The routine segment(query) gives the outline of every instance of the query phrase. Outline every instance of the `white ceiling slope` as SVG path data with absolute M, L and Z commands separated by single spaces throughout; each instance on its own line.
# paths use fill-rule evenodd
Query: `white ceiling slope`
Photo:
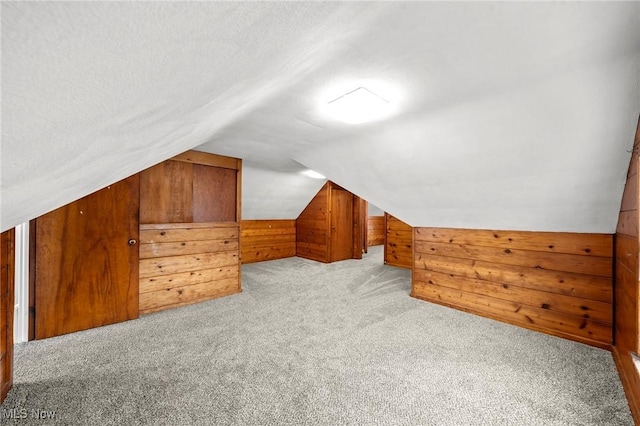
M 640 105 L 640 2 L 547 2 L 533 3 L 477 2 L 360 2 L 348 3 L 126 2 L 2 3 L 2 65 L 1 230 L 8 229 L 191 148 L 244 158 L 243 219 L 296 217 L 324 181 L 300 177 L 301 169 L 309 167 L 414 226 L 426 226 L 614 233 Z M 384 121 L 357 126 L 337 123 L 320 114 L 317 107 L 364 83 L 371 89 L 379 90 L 398 106 L 398 114 Z

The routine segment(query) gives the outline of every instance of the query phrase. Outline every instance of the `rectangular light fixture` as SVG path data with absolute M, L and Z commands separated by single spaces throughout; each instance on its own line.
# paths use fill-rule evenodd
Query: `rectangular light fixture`
M 344 122 L 351 124 L 358 124 L 370 121 L 374 121 L 384 117 L 390 113 L 391 109 L 388 101 L 364 87 L 359 87 L 335 99 L 328 104 L 328 110 L 333 117 Z

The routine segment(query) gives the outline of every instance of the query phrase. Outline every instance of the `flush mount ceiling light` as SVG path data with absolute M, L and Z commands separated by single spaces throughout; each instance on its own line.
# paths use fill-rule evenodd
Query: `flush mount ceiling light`
M 358 124 L 366 122 L 378 120 L 390 114 L 391 112 L 391 104 L 385 99 L 364 87 L 359 87 L 329 102 L 327 106 L 329 112 L 334 118 L 350 124 Z
M 300 172 L 304 175 L 311 178 L 318 179 L 326 179 L 326 177 L 319 173 L 313 170 L 310 169 Z

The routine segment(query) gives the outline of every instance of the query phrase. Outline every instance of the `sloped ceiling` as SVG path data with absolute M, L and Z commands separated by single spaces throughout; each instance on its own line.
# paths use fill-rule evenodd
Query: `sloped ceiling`
M 309 167 L 414 226 L 426 226 L 614 233 L 640 105 L 640 2 L 478 3 L 405 2 L 169 3 L 126 2 L 2 3 L 2 78 L 1 225 L 2 231 L 74 200 L 191 148 L 243 158 L 243 218 L 295 218 L 324 181 L 301 177 L 300 172 Z M 321 105 L 362 84 L 385 91 L 398 112 L 387 120 L 356 126 L 335 122 L 319 112 Z

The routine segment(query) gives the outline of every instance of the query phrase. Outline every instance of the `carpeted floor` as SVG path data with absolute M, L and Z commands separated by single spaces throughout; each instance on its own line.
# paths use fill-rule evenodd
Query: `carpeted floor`
M 138 320 L 15 346 L 15 386 L 2 406 L 3 424 L 15 421 L 6 417 L 17 414 L 16 424 L 147 425 L 505 425 L 633 425 L 632 420 L 610 352 L 578 344 L 409 298 L 410 271 L 383 265 L 381 246 L 372 248 L 362 261 L 350 260 L 327 265 L 296 258 L 246 265 L 242 267 L 244 293 L 144 317 Z M 55 411 L 55 420 L 35 420 L 36 411 Z

